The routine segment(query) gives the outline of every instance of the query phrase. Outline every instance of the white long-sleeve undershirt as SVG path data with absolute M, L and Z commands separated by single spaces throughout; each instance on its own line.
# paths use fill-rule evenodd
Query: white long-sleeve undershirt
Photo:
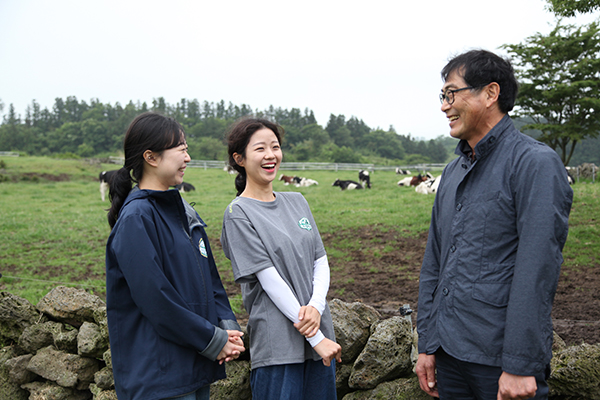
M 301 306 L 290 288 L 280 275 L 274 266 L 258 271 L 256 275 L 263 289 L 275 305 L 288 319 L 294 323 L 299 322 L 299 314 Z M 313 270 L 313 294 L 308 304 L 313 307 L 322 315 L 325 309 L 326 303 L 326 296 L 329 288 L 330 278 L 330 272 L 327 257 L 326 255 L 314 261 Z M 319 328 L 317 334 L 310 338 L 306 338 L 313 348 L 325 338 L 325 337 Z

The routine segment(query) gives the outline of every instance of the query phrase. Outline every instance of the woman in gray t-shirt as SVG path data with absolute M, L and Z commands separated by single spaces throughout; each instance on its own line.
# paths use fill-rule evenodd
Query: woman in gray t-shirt
M 241 284 L 244 305 L 249 314 L 248 329 L 252 367 L 251 382 L 253 399 L 336 399 L 335 382 L 335 360 L 341 362 L 341 348 L 335 341 L 331 316 L 326 300 L 329 283 L 329 269 L 326 253 L 309 205 L 300 193 L 274 193 L 272 184 L 276 177 L 282 159 L 281 144 L 282 128 L 268 120 L 248 118 L 240 121 L 233 127 L 228 136 L 229 164 L 239 172 L 235 182 L 238 195 L 225 210 L 221 240 L 225 254 L 231 260 L 235 281 Z

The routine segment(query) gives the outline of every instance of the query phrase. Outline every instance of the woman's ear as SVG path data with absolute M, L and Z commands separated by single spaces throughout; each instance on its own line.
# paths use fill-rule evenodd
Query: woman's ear
M 154 154 L 151 150 L 146 150 L 143 154 L 144 161 L 148 163 L 149 165 L 153 166 L 157 166 L 157 162 L 156 158 Z
M 243 155 L 242 155 L 238 153 L 233 153 L 233 158 L 238 165 L 242 167 L 244 167 L 243 162 L 244 164 L 244 160 Z

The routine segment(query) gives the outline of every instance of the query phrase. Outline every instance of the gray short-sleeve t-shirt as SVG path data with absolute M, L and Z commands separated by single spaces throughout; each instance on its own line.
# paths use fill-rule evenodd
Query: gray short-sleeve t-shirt
M 235 281 L 241 284 L 244 305 L 249 314 L 248 329 L 250 340 L 250 351 L 253 368 L 271 365 L 277 365 L 303 362 L 308 359 L 320 359 L 305 339 L 271 301 L 254 274 L 273 265 L 295 295 L 300 305 L 307 305 L 313 293 L 313 262 L 326 254 L 321 238 L 307 201 L 300 193 L 290 192 L 277 192 L 274 202 L 265 202 L 243 197 L 236 197 L 225 210 L 221 240 L 225 255 L 231 260 Z M 335 340 L 330 312 L 327 306 L 321 318 L 321 330 L 328 339 Z

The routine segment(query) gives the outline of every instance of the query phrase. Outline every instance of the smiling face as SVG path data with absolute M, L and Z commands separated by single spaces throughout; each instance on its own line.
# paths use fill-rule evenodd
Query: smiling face
M 477 89 L 467 89 L 454 93 L 454 103 L 451 105 L 445 100 L 441 107 L 441 111 L 445 113 L 449 121 L 450 131 L 451 136 L 459 139 L 463 139 L 471 143 L 476 143 L 490 130 L 486 123 L 486 95 L 485 90 Z M 462 76 L 455 70 L 449 74 L 441 92 L 459 89 L 469 86 L 464 80 Z
M 257 188 L 261 188 L 272 189 L 272 183 L 275 179 L 282 159 L 282 153 L 279 141 L 274 132 L 267 128 L 263 128 L 256 131 L 251 137 L 243 155 L 235 153 L 234 158 L 239 165 L 245 168 L 247 179 L 246 188 L 253 190 Z
M 154 155 L 149 154 L 145 157 L 151 157 L 150 162 L 153 162 L 155 168 L 152 169 L 152 187 L 148 188 L 155 190 L 167 190 L 171 187 L 183 183 L 183 178 L 187 164 L 191 159 L 187 151 L 188 147 L 185 141 L 183 144 L 163 151 L 159 154 Z

